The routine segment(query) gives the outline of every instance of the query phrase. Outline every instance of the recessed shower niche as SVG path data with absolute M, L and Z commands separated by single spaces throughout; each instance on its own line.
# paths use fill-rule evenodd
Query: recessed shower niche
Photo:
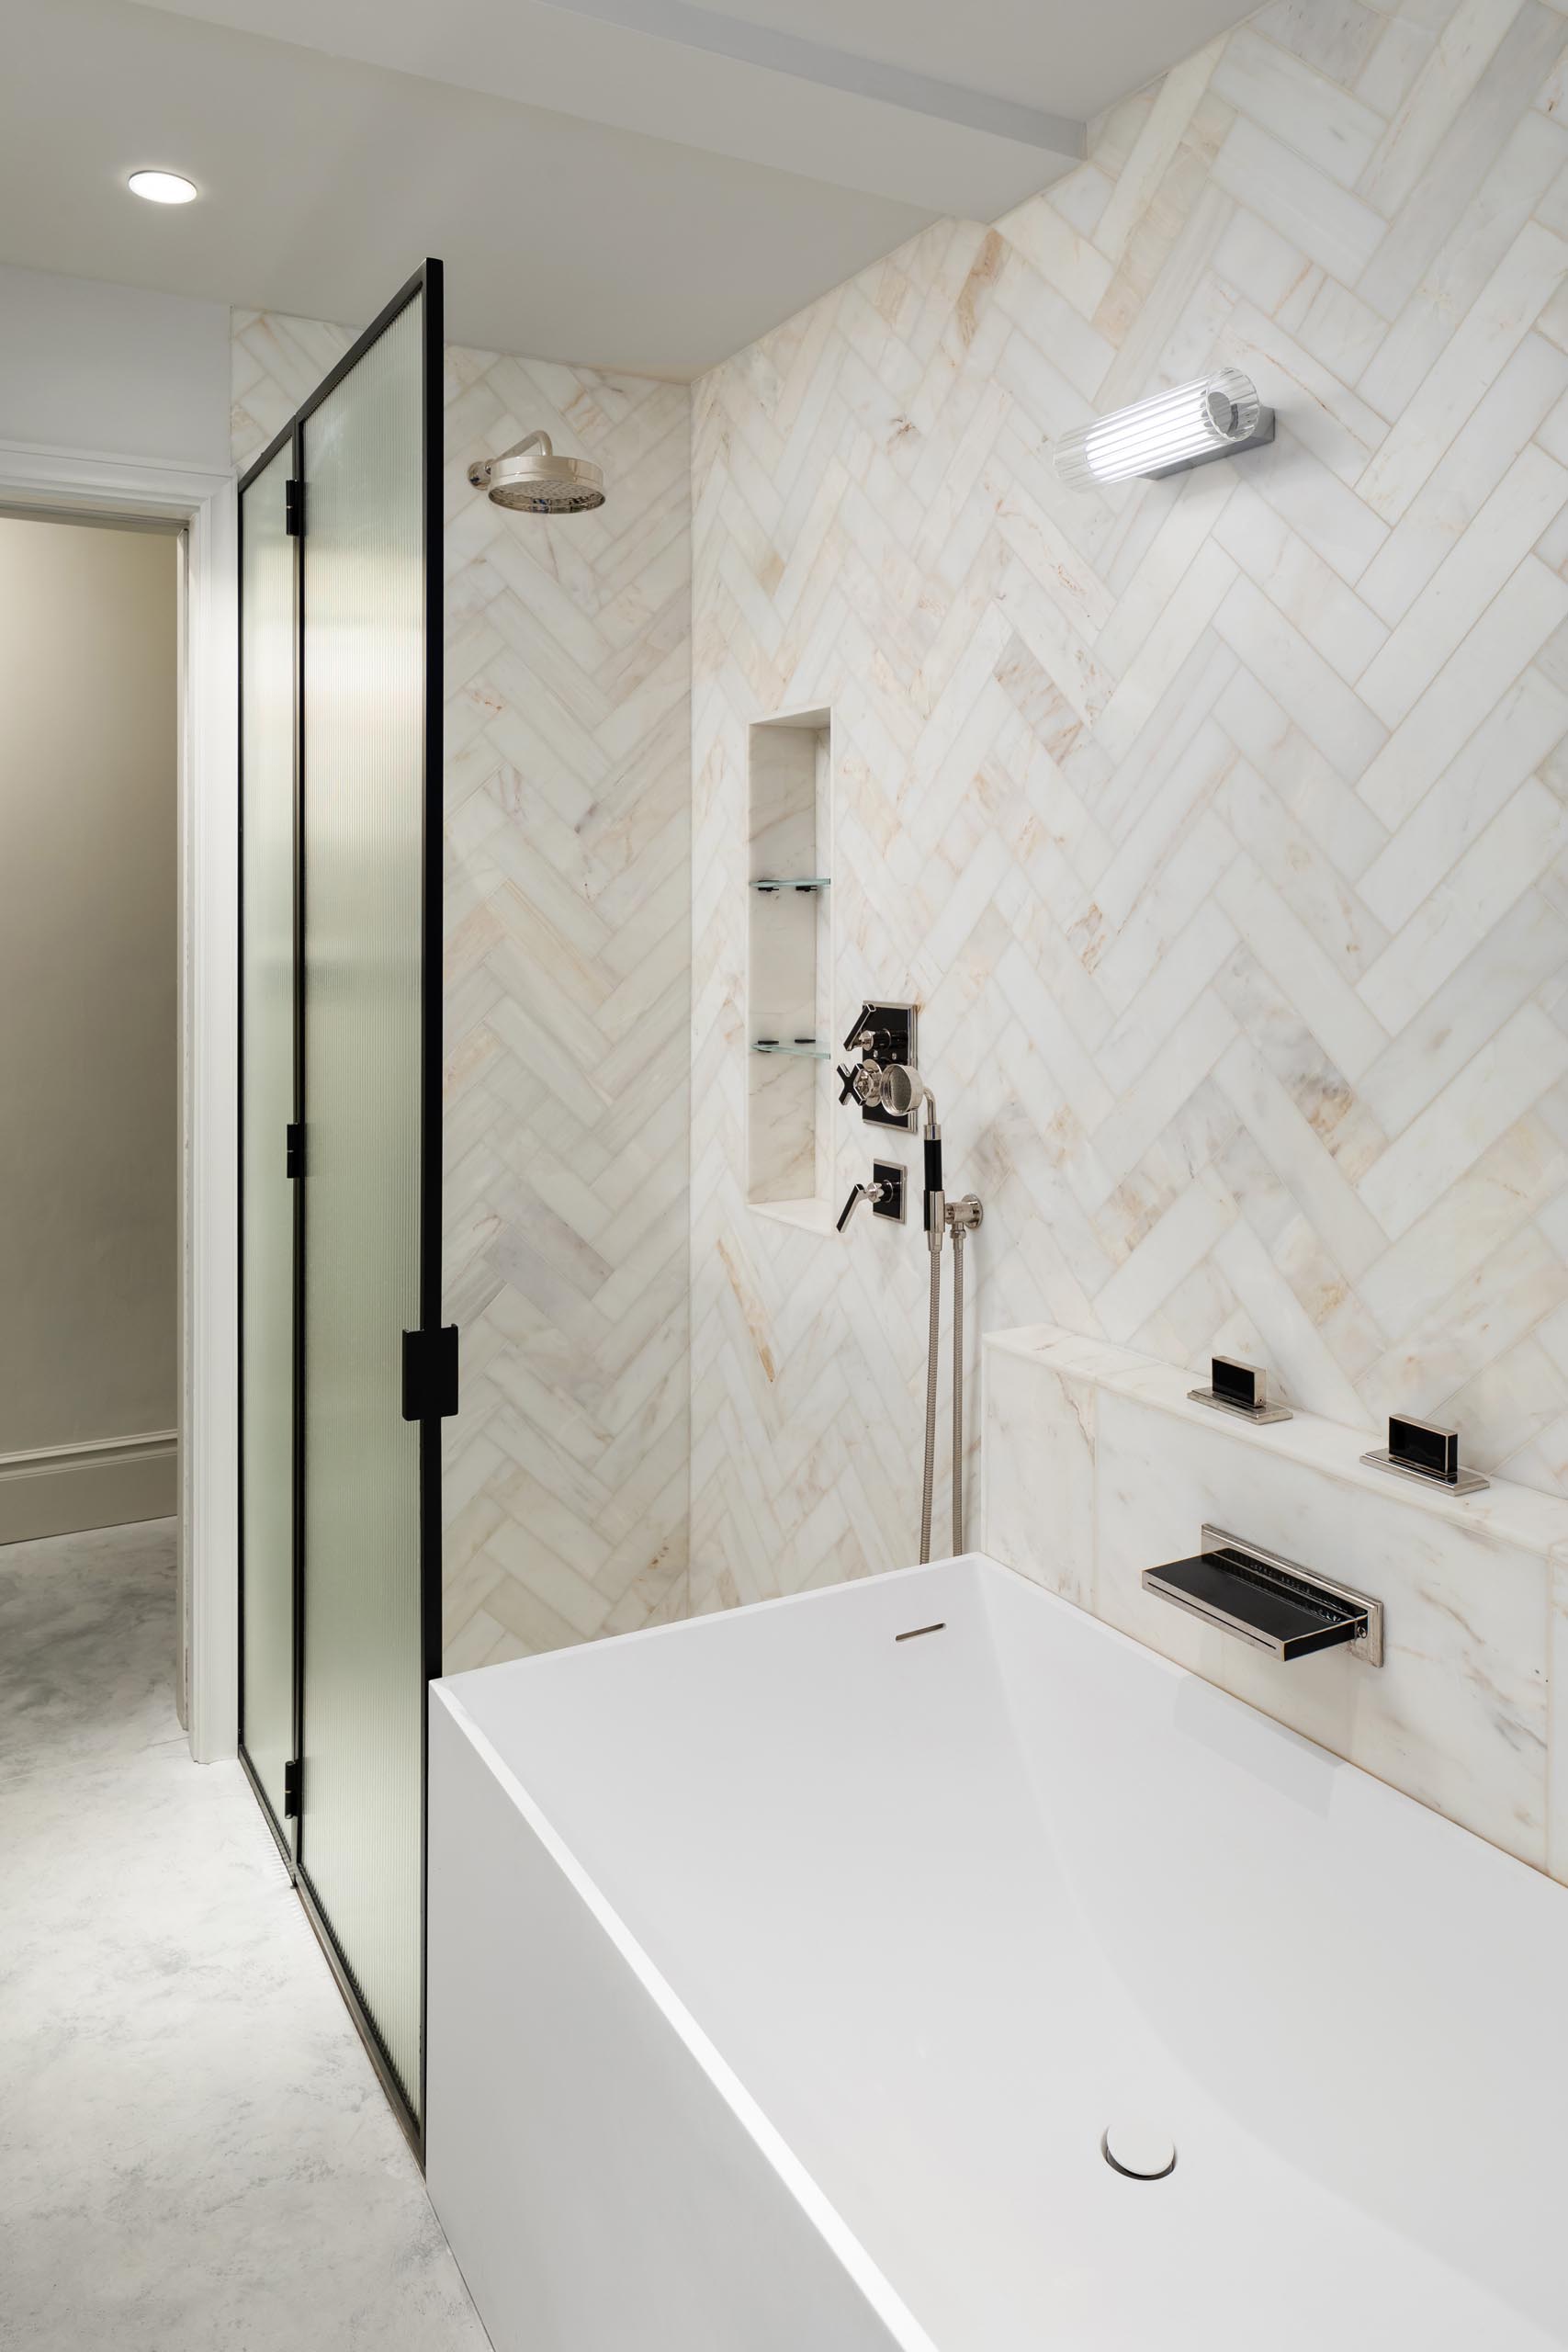
M 811 1222 L 827 1213 L 831 1028 L 830 972 L 831 725 L 828 709 L 816 709 L 752 725 L 749 743 L 749 922 L 748 1043 L 749 1199 L 754 1205 L 797 1209 Z

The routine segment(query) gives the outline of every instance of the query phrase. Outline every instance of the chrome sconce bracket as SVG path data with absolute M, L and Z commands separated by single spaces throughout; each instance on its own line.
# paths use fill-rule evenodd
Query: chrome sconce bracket
M 1258 424 L 1253 431 L 1244 437 L 1183 458 L 1168 466 L 1153 469 L 1145 478 L 1152 480 L 1164 480 L 1197 467 L 1247 452 L 1272 444 L 1276 434 L 1276 413 L 1271 407 L 1259 410 Z

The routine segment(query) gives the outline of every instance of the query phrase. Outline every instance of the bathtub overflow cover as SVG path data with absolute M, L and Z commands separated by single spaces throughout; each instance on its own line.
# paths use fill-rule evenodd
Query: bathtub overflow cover
M 1125 2116 L 1115 2120 L 1103 2132 L 1100 2146 L 1105 2160 L 1114 2170 L 1130 2178 L 1151 2180 L 1165 2177 L 1174 2170 L 1178 2154 L 1174 2142 L 1158 2127 L 1138 2117 Z

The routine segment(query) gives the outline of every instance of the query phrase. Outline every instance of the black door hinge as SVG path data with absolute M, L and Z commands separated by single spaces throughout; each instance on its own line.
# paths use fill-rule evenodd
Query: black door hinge
M 285 484 L 285 527 L 287 536 L 302 537 L 304 533 L 304 484 L 302 481 L 288 479 Z
M 454 1417 L 458 1411 L 458 1330 L 456 1325 L 432 1329 L 402 1332 L 402 1419 L 411 1421 Z
M 304 1173 L 304 1128 L 302 1124 L 291 1123 L 286 1125 L 286 1177 L 290 1180 L 301 1178 Z
M 301 1811 L 302 1783 L 302 1767 L 300 1758 L 292 1758 L 285 1761 L 283 1783 L 284 1801 L 283 1808 L 285 1818 L 298 1817 Z

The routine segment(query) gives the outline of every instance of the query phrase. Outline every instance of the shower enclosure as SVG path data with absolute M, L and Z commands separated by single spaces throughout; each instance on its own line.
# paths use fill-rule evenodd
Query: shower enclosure
M 241 481 L 241 1752 L 243 1764 L 393 2102 L 418 2146 L 423 2109 L 425 1684 L 439 1668 L 439 1417 L 455 1407 L 456 1331 L 439 1329 L 442 268 L 426 261 Z

